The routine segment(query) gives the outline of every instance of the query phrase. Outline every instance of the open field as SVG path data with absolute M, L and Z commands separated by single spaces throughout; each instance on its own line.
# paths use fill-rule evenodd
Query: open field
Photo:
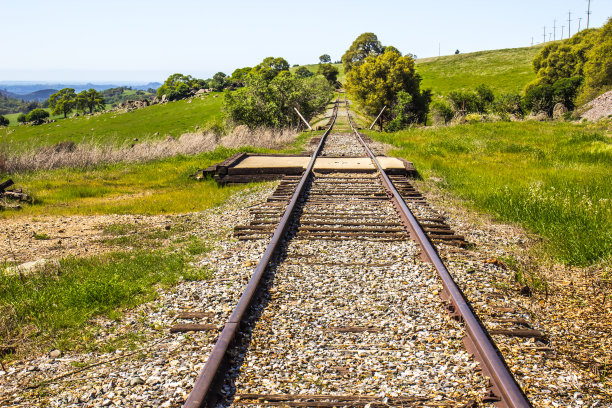
M 550 257 L 571 265 L 587 265 L 599 262 L 609 262 L 612 258 L 612 206 L 610 202 L 612 195 L 612 145 L 610 124 L 582 125 L 564 123 L 527 121 L 510 123 L 482 123 L 440 128 L 418 128 L 395 133 L 365 132 L 369 137 L 397 146 L 389 154 L 402 156 L 413 162 L 424 177 L 436 180 L 442 188 L 465 200 L 475 208 L 489 212 L 503 220 L 519 224 L 543 237 L 543 245 Z
M 195 98 L 191 101 L 185 100 L 150 106 L 146 108 L 124 113 L 113 112 L 100 114 L 95 116 L 83 116 L 66 120 L 60 118 L 57 122 L 35 126 L 22 126 L 0 129 L 0 145 L 7 144 L 11 146 L 11 150 L 24 151 L 38 147 L 51 145 L 68 140 L 78 143 L 93 141 L 97 143 L 120 145 L 130 142 L 134 139 L 144 140 L 159 139 L 169 136 L 179 136 L 184 133 L 194 132 L 197 125 L 201 128 L 212 122 L 220 120 L 220 113 L 223 97 L 208 96 L 203 99 Z
M 433 90 L 434 95 L 446 94 L 451 91 L 463 88 L 474 88 L 482 83 L 490 86 L 495 93 L 521 93 L 526 84 L 535 78 L 532 66 L 532 60 L 542 47 L 541 45 L 530 47 L 486 51 L 422 59 L 416 59 L 416 67 L 423 80 L 421 84 L 421 88 Z

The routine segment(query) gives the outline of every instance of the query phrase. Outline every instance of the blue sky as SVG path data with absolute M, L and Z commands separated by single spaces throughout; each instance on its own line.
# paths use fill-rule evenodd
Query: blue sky
M 268 0 L 246 1 L 142 0 L 82 0 L 28 1 L 0 0 L 0 81 L 28 80 L 33 81 L 163 81 L 170 73 L 179 72 L 205 78 L 219 71 L 230 73 L 236 68 L 255 65 L 267 56 L 282 56 L 292 64 L 314 63 L 322 53 L 330 54 L 333 60 L 338 60 L 354 39 L 363 32 L 375 32 L 384 45 L 393 45 L 403 52 L 409 52 L 421 57 L 437 56 L 439 47 L 442 55 L 451 54 L 457 49 L 463 52 L 527 46 L 542 42 L 543 26 L 550 32 L 556 18 L 558 39 L 563 25 L 567 37 L 568 11 L 572 11 L 571 33 L 576 33 L 580 16 L 582 29 L 586 26 L 587 0 L 448 1 L 444 0 L 419 1 L 361 0 L 303 1 L 299 2 Z M 612 14 L 612 0 L 591 0 L 591 27 L 600 27 Z

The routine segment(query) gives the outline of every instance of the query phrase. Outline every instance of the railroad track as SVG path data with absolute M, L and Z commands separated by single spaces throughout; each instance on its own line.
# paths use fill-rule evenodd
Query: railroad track
M 382 170 L 371 150 L 352 124 L 347 104 L 337 102 L 328 129 L 320 140 L 303 175 L 285 177 L 266 204 L 252 209 L 253 220 L 250 225 L 236 228 L 235 234 L 240 240 L 271 236 L 270 243 L 235 309 L 221 333 L 184 407 L 223 406 L 360 407 L 391 406 L 466 407 L 487 404 L 510 407 L 526 407 L 530 405 L 430 243 L 439 239 L 459 245 L 466 243 L 446 227 L 404 177 L 390 179 Z M 313 173 L 314 162 L 321 156 L 363 157 L 373 161 L 378 169 L 374 172 L 345 172 Z M 351 132 L 332 132 L 341 111 Z M 423 229 L 408 207 L 409 205 L 424 224 Z

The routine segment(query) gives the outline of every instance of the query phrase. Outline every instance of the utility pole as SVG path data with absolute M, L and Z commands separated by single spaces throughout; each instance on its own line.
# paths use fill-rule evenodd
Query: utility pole
M 587 30 L 589 27 L 589 23 L 591 11 L 590 10 L 590 0 L 588 0 L 588 4 L 587 13 L 586 12 L 587 16 Z
M 561 39 L 563 39 L 564 27 L 566 26 L 562 25 L 561 28 L 562 28 Z
M 534 38 L 532 35 L 531 40 L 531 46 L 535 45 L 534 44 Z
M 568 14 L 568 38 L 572 37 L 571 36 L 571 11 L 569 11 Z
M 441 52 L 440 49 L 441 51 L 440 44 L 439 42 L 439 56 L 441 56 Z
M 580 30 L 582 17 L 577 18 L 579 19 L 578 33 Z
M 554 20 L 553 29 L 553 39 L 556 40 L 556 19 Z
M 543 31 L 543 43 L 547 42 L 546 41 L 546 26 L 544 26 Z

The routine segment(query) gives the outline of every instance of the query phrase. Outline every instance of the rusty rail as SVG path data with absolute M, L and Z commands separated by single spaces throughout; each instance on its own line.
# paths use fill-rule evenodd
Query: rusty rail
M 486 398 L 500 407 L 515 408 L 528 408 L 532 406 L 506 365 L 496 348 L 468 304 L 467 300 L 455 282 L 415 217 L 410 210 L 374 155 L 352 123 L 348 108 L 347 100 L 347 115 L 350 126 L 378 170 L 381 178 L 410 234 L 419 244 L 423 258 L 434 266 L 441 278 L 444 289 L 442 297 L 448 304 L 447 308 L 451 314 L 464 322 L 467 334 L 464 339 L 464 343 L 469 352 L 473 353 L 476 359 L 480 362 L 484 374 L 490 378 L 491 388 Z
M 307 180 L 311 174 L 316 159 L 327 137 L 334 125 L 337 115 L 337 109 L 334 109 L 334 114 L 331 124 L 322 137 L 312 156 L 308 166 L 304 172 L 288 205 L 263 255 L 228 321 L 225 325 L 193 387 L 183 407 L 187 408 L 206 407 L 216 397 L 210 394 L 214 391 L 214 384 L 221 379 L 223 361 L 230 346 L 237 333 L 241 323 L 244 319 L 248 309 L 254 299 L 268 265 L 279 245 L 281 239 L 284 235 L 297 202 L 304 189 Z M 337 99 L 336 107 L 340 104 Z

